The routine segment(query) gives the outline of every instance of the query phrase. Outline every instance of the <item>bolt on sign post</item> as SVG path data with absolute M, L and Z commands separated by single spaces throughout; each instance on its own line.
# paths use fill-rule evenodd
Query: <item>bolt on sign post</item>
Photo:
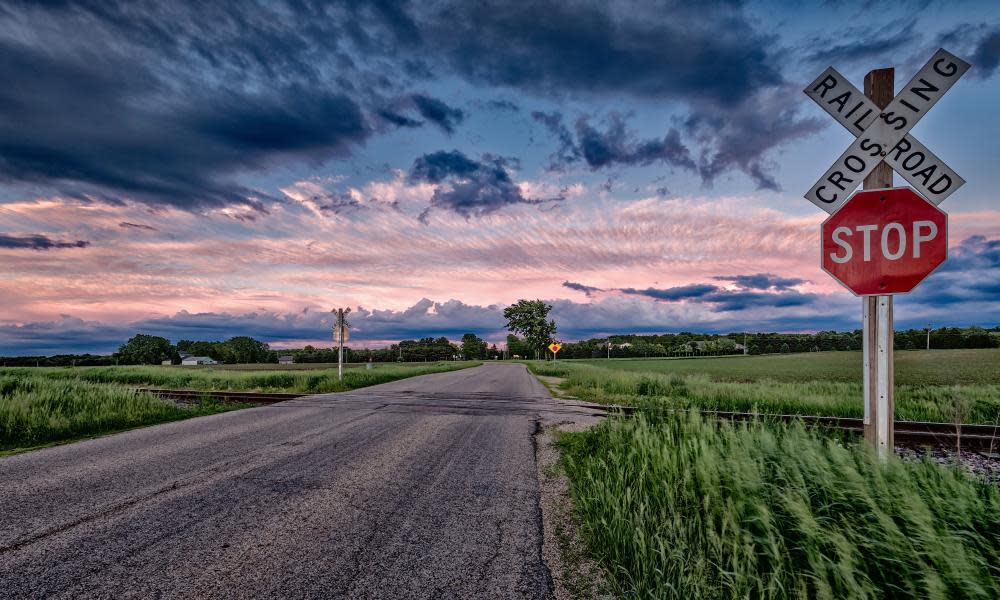
M 548 346 L 548 349 L 552 352 L 553 356 L 553 360 L 557 359 L 556 358 L 556 355 L 561 348 L 561 344 L 554 342 Z
M 337 315 L 333 330 L 333 340 L 338 346 L 338 380 L 342 382 L 343 372 L 343 364 L 344 344 L 349 338 L 349 332 L 348 325 L 346 321 L 346 315 L 350 313 L 351 308 L 341 309 L 338 308 L 331 311 Z
M 864 95 L 831 66 L 803 91 L 857 138 L 805 195 L 807 199 L 832 215 L 821 226 L 821 267 L 854 293 L 863 297 L 863 360 L 865 437 L 883 457 L 893 450 L 893 330 L 892 294 L 909 292 L 947 258 L 947 214 L 935 207 L 965 183 L 962 178 L 908 132 L 970 67 L 968 63 L 941 48 L 894 97 L 894 69 L 876 69 L 865 75 Z M 899 173 L 913 188 L 892 188 L 893 171 Z M 865 192 L 853 193 L 862 181 Z

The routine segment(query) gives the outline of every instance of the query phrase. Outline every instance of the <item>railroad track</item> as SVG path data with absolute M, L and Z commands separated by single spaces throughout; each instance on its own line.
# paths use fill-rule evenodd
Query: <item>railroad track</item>
M 991 425 L 904 421 L 896 421 L 894 435 L 897 446 L 920 447 L 930 446 L 955 449 L 960 437 L 963 450 L 1000 453 L 1000 426 Z M 151 388 L 138 388 L 138 390 L 150 393 L 162 398 L 193 403 L 206 399 L 222 402 L 243 403 L 262 405 L 272 404 L 301 397 L 302 394 L 190 390 L 171 390 Z M 862 434 L 864 429 L 863 420 L 855 418 L 713 411 L 701 411 L 703 415 L 734 421 L 747 421 L 756 419 L 787 422 L 801 420 L 806 426 Z M 651 409 L 614 405 L 604 407 L 586 405 L 586 407 L 613 413 L 629 415 Z
M 147 392 L 161 398 L 181 401 L 198 402 L 204 399 L 220 402 L 258 404 L 271 404 L 301 397 L 303 394 L 275 393 L 268 393 L 233 391 L 172 390 L 152 388 L 136 388 L 141 392 Z
M 894 430 L 894 440 L 896 445 L 908 447 L 919 447 L 932 446 L 951 449 L 955 449 L 960 439 L 962 450 L 1000 453 L 1000 425 L 963 424 L 913 421 L 895 421 Z M 838 417 L 756 413 L 746 413 L 722 411 L 701 411 L 702 415 L 734 421 L 762 420 L 788 422 L 800 420 L 807 426 L 863 434 L 864 428 L 863 419 Z M 649 410 L 630 406 L 611 406 L 606 410 L 630 415 Z

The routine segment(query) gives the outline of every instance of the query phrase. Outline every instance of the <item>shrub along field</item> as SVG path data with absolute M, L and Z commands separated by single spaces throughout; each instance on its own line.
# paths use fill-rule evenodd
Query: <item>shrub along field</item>
M 676 598 L 999 598 L 1000 586 L 1000 491 L 994 486 L 971 479 L 958 470 L 926 462 L 903 462 L 894 458 L 883 465 L 865 446 L 843 445 L 795 424 L 790 426 L 704 421 L 695 413 L 657 418 L 610 419 L 590 431 L 563 435 L 564 460 L 585 538 L 623 597 Z
M 135 390 L 136 386 L 179 389 L 312 393 L 344 391 L 424 374 L 454 370 L 481 364 L 476 362 L 443 362 L 395 365 L 381 364 L 370 370 L 362 368 L 345 370 L 343 382 L 338 381 L 336 368 L 319 371 L 236 371 L 212 368 L 156 367 L 18 368 L 0 368 L 0 452 L 69 440 L 141 426 L 215 413 L 247 406 L 205 402 L 192 407 L 182 407 Z
M 560 386 L 569 393 L 589 401 L 635 405 L 656 408 L 694 408 L 729 411 L 840 416 L 860 418 L 863 414 L 860 353 L 832 352 L 785 355 L 687 359 L 534 362 L 529 365 L 535 373 L 566 378 Z M 958 416 L 962 422 L 991 424 L 1000 423 L 1000 349 L 896 352 L 895 414 L 897 419 L 951 422 Z

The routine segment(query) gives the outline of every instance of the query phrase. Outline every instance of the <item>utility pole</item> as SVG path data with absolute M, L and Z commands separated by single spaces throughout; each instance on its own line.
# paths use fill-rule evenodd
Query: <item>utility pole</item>
M 338 380 L 342 382 L 343 374 L 344 343 L 348 336 L 347 324 L 345 317 L 350 312 L 350 308 L 345 309 L 339 308 L 331 311 L 336 314 L 336 321 L 334 327 L 333 336 L 334 340 L 338 345 Z
M 931 324 L 928 324 L 927 328 L 926 345 L 926 349 L 930 351 L 930 340 L 931 328 Z
M 865 400 L 864 411 L 864 427 L 866 440 L 875 447 L 880 457 L 885 457 L 894 450 L 893 353 L 893 295 L 863 296 L 863 331 L 865 340 L 863 348 L 863 372 Z M 883 110 L 892 100 L 894 93 L 894 68 L 884 68 L 871 71 L 864 78 L 864 94 Z M 893 171 L 887 163 L 881 162 L 864 180 L 864 190 L 891 188 L 893 183 Z

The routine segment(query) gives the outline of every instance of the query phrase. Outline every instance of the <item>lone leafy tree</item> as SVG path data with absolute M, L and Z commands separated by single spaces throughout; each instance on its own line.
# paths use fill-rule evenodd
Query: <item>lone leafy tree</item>
M 462 338 L 461 348 L 463 356 L 467 360 L 486 358 L 487 343 L 473 333 L 465 333 Z
M 166 360 L 177 361 L 179 357 L 176 350 L 166 338 L 156 336 L 137 334 L 120 347 L 117 354 L 118 359 L 125 364 L 158 364 Z
M 507 320 L 506 328 L 510 331 L 523 335 L 529 348 L 535 351 L 536 359 L 542 351 L 551 342 L 556 331 L 555 321 L 547 319 L 552 307 L 541 300 L 529 300 L 521 299 L 514 304 L 504 309 L 504 316 Z

